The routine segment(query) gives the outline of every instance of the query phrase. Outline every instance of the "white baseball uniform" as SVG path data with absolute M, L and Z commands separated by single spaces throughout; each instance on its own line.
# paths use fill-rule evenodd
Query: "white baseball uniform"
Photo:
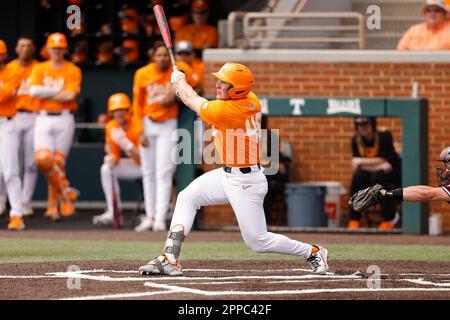
M 30 77 L 32 70 L 39 62 L 35 60 L 30 63 L 27 67 L 23 67 L 20 63 L 18 59 L 10 61 L 9 65 L 17 71 L 21 76 L 21 83 L 16 96 L 15 101 L 17 112 L 15 119 L 17 131 L 19 136 L 20 156 L 23 179 L 22 186 L 22 198 L 23 204 L 30 205 L 35 188 L 37 177 L 37 168 L 34 159 L 34 130 L 38 101 L 29 95 L 30 81 Z
M 197 210 L 202 206 L 230 203 L 236 216 L 243 238 L 247 246 L 256 252 L 270 252 L 287 254 L 307 258 L 311 256 L 312 246 L 289 238 L 283 235 L 275 234 L 267 231 L 263 202 L 268 189 L 266 178 L 259 166 L 259 141 L 261 114 L 261 106 L 255 94 L 250 93 L 246 99 L 232 100 L 217 100 L 204 103 L 200 109 L 200 116 L 202 120 L 211 124 L 216 131 L 214 138 L 215 145 L 225 166 L 206 173 L 196 179 L 185 189 L 178 196 L 174 214 L 171 223 L 171 231 L 178 225 L 184 226 L 184 234 L 189 235 Z M 167 238 L 166 247 L 173 246 L 173 239 Z
M 177 129 L 178 107 L 176 102 L 163 106 L 162 101 L 173 94 L 170 79 L 172 67 L 164 71 L 160 71 L 154 62 L 136 71 L 133 87 L 133 113 L 140 124 L 139 132 L 144 132 L 149 142 L 149 147 L 140 146 L 140 151 L 146 214 L 148 218 L 160 223 L 164 222 L 169 210 L 173 181 L 173 175 L 176 169 L 176 164 L 171 159 L 171 155 L 177 144 L 176 137 L 172 139 L 172 133 Z M 196 83 L 192 77 L 192 70 L 187 64 L 180 62 L 176 66 L 185 72 L 187 81 L 192 84 Z
M 16 94 L 20 84 L 20 77 L 13 68 L 8 65 L 0 69 L 0 171 L 2 174 L 6 191 L 11 207 L 10 216 L 22 216 L 22 212 L 21 207 L 22 203 L 21 188 L 22 190 L 19 172 L 19 141 L 14 117 L 16 113 L 16 110 L 14 102 Z

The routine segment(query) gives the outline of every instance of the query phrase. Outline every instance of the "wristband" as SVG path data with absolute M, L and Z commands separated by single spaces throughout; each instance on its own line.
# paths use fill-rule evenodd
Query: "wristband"
M 398 201 L 403 201 L 403 188 L 397 188 L 399 189 L 390 190 L 392 191 L 387 191 L 385 195 L 385 198 Z

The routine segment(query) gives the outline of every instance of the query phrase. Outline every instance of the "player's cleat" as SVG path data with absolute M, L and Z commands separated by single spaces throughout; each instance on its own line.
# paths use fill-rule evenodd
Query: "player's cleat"
M 45 218 L 50 220 L 52 221 L 56 221 L 60 219 L 60 216 L 57 208 L 55 207 L 48 207 L 44 215 Z
M 9 230 L 16 231 L 20 231 L 25 229 L 25 225 L 22 217 L 14 216 L 12 216 L 7 227 Z
M 380 230 L 392 230 L 394 227 L 392 223 L 390 222 L 392 221 L 385 221 L 381 222 L 381 223 L 378 228 Z
M 166 224 L 164 220 L 155 220 L 153 224 L 153 231 L 167 231 L 167 229 Z
M 360 221 L 358 220 L 349 220 L 348 225 L 348 229 L 356 229 L 360 228 Z
M 112 212 L 107 211 L 102 214 L 98 215 L 95 215 L 92 220 L 92 223 L 95 225 L 112 225 L 114 220 L 114 217 Z
M 73 216 L 75 212 L 75 208 L 73 204 L 69 201 L 63 201 L 65 200 L 61 201 L 59 208 L 60 212 L 61 215 L 65 217 L 69 217 Z
M 6 211 L 6 204 L 2 203 L 0 203 L 0 216 L 4 214 Z
M 178 276 L 182 276 L 183 272 L 182 271 L 182 267 L 178 261 L 169 261 L 169 258 L 165 255 L 161 255 L 156 258 L 152 260 L 147 264 L 143 266 L 141 266 L 138 270 L 141 275 L 159 275 Z
M 312 272 L 318 274 L 326 274 L 327 271 L 329 267 L 328 266 L 328 250 L 324 248 L 317 245 L 313 245 L 317 250 L 316 252 L 311 254 L 309 258 L 306 260 L 310 263 L 312 270 Z
M 141 216 L 141 220 L 140 224 L 136 226 L 134 230 L 137 232 L 141 232 L 149 230 L 151 230 L 153 226 L 153 219 L 148 217 L 144 215 L 145 216 Z
M 26 203 L 28 204 L 23 204 L 22 206 L 22 210 L 23 216 L 28 217 L 28 216 L 32 216 L 34 213 L 33 209 L 30 204 Z

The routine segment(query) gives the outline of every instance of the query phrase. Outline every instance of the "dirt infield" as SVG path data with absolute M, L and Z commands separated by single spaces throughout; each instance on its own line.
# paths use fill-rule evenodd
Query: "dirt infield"
M 317 299 L 450 299 L 450 263 L 358 261 L 347 262 L 341 261 L 333 262 L 330 272 L 326 276 L 313 275 L 305 262 L 285 261 L 185 261 L 183 265 L 185 272 L 183 277 L 145 277 L 138 274 L 135 270 L 143 261 L 86 261 L 78 263 L 71 262 L 20 264 L 0 264 L 0 299 L 157 299 L 187 299 L 191 300 L 202 299 L 228 300 Z M 372 289 L 376 282 L 366 270 L 372 265 L 377 265 L 382 271 L 379 289 Z M 73 269 L 73 265 L 79 266 L 79 270 Z

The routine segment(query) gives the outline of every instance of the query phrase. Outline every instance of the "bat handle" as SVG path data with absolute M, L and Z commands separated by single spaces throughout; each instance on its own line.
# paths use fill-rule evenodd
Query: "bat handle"
M 177 67 L 175 58 L 173 53 L 172 50 L 169 50 L 169 53 L 173 67 L 174 72 L 175 71 L 178 71 L 178 67 Z

